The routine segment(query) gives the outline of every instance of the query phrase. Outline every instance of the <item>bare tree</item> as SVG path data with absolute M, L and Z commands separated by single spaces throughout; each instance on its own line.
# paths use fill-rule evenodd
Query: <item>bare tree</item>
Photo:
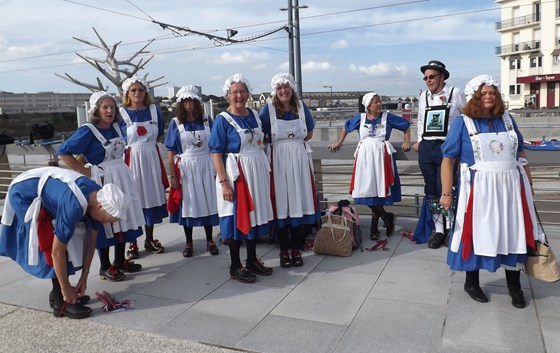
M 89 41 L 74 37 L 71 38 L 101 50 L 105 51 L 105 58 L 101 59 L 82 55 L 78 53 L 75 54 L 91 65 L 111 82 L 117 89 L 119 95 L 122 96 L 122 83 L 128 78 L 138 74 L 139 71 L 145 67 L 145 65 L 153 59 L 153 55 L 146 59 L 142 57 L 136 63 L 132 62 L 140 55 L 150 54 L 145 50 L 155 39 L 150 40 L 147 44 L 133 54 L 129 58 L 119 61 L 116 57 L 117 46 L 123 42 L 121 41 L 116 43 L 110 48 L 101 37 L 94 27 L 93 30 L 98 38 L 100 43 L 93 43 Z M 55 73 L 55 75 L 78 85 L 85 87 L 93 92 L 101 90 L 108 90 L 109 86 L 104 86 L 98 76 L 96 80 L 95 84 L 80 81 L 67 73 L 63 75 Z M 150 87 L 157 87 L 168 83 L 167 82 L 157 83 L 155 82 L 163 79 L 164 75 L 151 81 L 147 79 L 148 74 L 145 74 L 142 78 L 147 81 Z

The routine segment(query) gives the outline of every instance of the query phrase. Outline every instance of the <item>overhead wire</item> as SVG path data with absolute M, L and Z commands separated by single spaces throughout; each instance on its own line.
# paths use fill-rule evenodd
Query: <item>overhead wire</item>
M 500 8 L 490 8 L 454 13 L 450 13 L 419 18 L 392 21 L 358 26 L 348 27 L 322 31 L 300 33 L 300 37 L 318 35 L 326 33 L 350 31 L 363 28 L 417 21 L 423 21 L 452 16 L 458 16 L 476 13 L 495 11 L 500 10 Z M 148 19 L 117 11 L 106 9 L 100 7 L 82 3 L 72 0 L 61 0 L 66 2 L 88 7 L 116 14 L 154 23 L 158 23 L 151 16 L 128 0 L 126 1 L 143 13 Z M 323 17 L 370 10 L 385 7 L 429 1 L 430 0 L 416 0 L 396 4 L 384 5 L 322 14 L 302 17 L 300 19 Z M 149 55 L 156 54 L 165 54 L 215 48 L 215 45 L 207 45 L 197 47 L 193 47 L 182 49 L 172 48 L 155 51 L 150 51 Z M 87 51 L 98 50 L 94 48 L 89 48 L 68 52 L 54 53 L 21 58 L 0 60 L 0 63 L 4 62 L 34 59 Z M 281 50 L 274 48 L 260 46 L 255 43 L 260 42 L 285 39 L 285 37 L 277 38 L 260 38 L 247 42 L 239 43 L 246 45 L 258 47 L 265 49 L 286 52 L 286 50 Z M 5 71 L 0 71 L 0 73 L 31 70 L 64 66 L 69 64 L 64 65 L 42 66 L 43 67 Z M 286 21 L 273 21 L 238 27 L 234 28 L 246 28 L 266 25 Z M 169 34 L 161 37 L 154 38 L 155 41 L 174 39 L 175 37 Z M 148 42 L 149 40 L 124 43 L 122 45 L 129 45 Z

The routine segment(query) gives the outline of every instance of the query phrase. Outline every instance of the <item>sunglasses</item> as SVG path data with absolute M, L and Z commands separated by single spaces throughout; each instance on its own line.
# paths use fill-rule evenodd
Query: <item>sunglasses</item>
M 129 90 L 133 93 L 137 93 L 136 92 L 140 93 L 144 93 L 146 91 L 143 89 L 133 89 Z
M 438 74 L 434 75 L 424 76 L 423 79 L 425 81 L 432 80 L 437 77 L 440 76 L 441 76 L 441 74 Z

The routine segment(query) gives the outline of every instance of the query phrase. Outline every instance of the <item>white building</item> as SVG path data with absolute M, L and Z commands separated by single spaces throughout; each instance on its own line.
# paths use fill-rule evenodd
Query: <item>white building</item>
M 543 0 L 539 1 L 531 0 L 494 0 L 501 5 L 501 21 L 496 23 L 496 29 L 501 35 L 501 46 L 496 48 L 496 53 L 501 59 L 501 91 L 510 108 L 534 107 L 535 108 L 560 106 L 560 0 Z
M 71 112 L 75 111 L 76 107 L 82 105 L 89 100 L 91 93 L 58 93 L 50 92 L 28 93 L 15 93 L 0 91 L 0 108 L 3 114 L 23 113 L 46 112 Z

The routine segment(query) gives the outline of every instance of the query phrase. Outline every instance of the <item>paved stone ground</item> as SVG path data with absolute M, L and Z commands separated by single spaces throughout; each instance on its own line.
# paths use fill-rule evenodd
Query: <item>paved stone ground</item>
M 341 258 L 304 253 L 305 264 L 302 268 L 280 269 L 277 246 L 263 241 L 258 244 L 257 251 L 266 263 L 274 268 L 273 276 L 260 278 L 253 284 L 243 284 L 230 280 L 228 275 L 229 255 L 226 246 L 220 246 L 220 256 L 206 254 L 203 231 L 198 228 L 195 233 L 195 257 L 186 260 L 181 254 L 185 238 L 177 225 L 164 224 L 156 226 L 155 233 L 167 248 L 164 254 L 148 255 L 143 251 L 138 262 L 145 266 L 141 272 L 127 275 L 126 281 L 115 283 L 101 280 L 92 269 L 87 293 L 106 290 L 117 298 L 134 300 L 135 309 L 111 314 L 101 313 L 102 305 L 95 297 L 92 301 L 93 315 L 85 320 L 56 319 L 51 315 L 47 300 L 50 283 L 27 275 L 9 258 L 0 258 L 0 352 L 226 352 L 230 350 L 279 353 L 286 352 L 531 352 L 560 353 L 560 283 L 543 283 L 522 275 L 522 285 L 529 305 L 524 310 L 514 308 L 507 293 L 503 271 L 493 273 L 481 272 L 482 287 L 491 300 L 483 305 L 470 299 L 463 290 L 464 275 L 450 271 L 445 263 L 446 248 L 435 250 L 411 242 L 400 234 L 415 227 L 416 219 L 398 218 L 396 234 L 389 238 L 389 251 L 381 252 L 355 251 L 351 257 Z M 547 232 L 553 248 L 560 249 L 560 228 L 549 228 Z M 368 233 L 369 219 L 362 217 L 364 234 Z M 374 242 L 366 238 L 363 246 L 368 247 Z M 92 268 L 98 268 L 97 258 Z

